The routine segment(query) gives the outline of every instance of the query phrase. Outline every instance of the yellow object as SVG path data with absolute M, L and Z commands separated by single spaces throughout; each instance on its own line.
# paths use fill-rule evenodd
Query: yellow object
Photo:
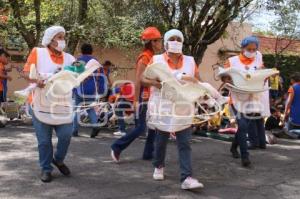
M 229 104 L 226 104 L 224 107 L 223 111 L 222 111 L 224 116 L 228 117 L 229 119 L 231 115 L 230 116 L 230 111 Z
M 220 126 L 221 124 L 221 122 L 222 118 L 220 114 L 216 114 L 216 115 L 212 117 L 209 121 L 210 125 L 216 127 Z
M 272 90 L 278 90 L 279 88 L 279 86 L 280 80 L 278 75 L 274 76 L 271 76 L 270 79 L 270 86 Z

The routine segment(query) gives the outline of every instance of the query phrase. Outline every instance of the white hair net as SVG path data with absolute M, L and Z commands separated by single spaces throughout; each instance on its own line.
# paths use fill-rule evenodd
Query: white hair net
M 184 42 L 184 38 L 183 34 L 180 30 L 174 29 L 172 29 L 168 31 L 164 34 L 164 46 L 166 49 L 167 43 L 167 42 L 171 37 L 176 36 L 181 38 L 182 40 L 182 42 Z
M 65 29 L 63 27 L 59 26 L 52 26 L 48 28 L 47 28 L 44 33 L 44 35 L 42 40 L 42 44 L 45 48 L 46 47 L 50 44 L 52 40 L 57 34 L 61 32 L 65 33 Z

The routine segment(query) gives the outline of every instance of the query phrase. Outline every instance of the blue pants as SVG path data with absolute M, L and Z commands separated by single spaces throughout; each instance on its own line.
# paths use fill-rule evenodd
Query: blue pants
M 249 157 L 247 141 L 249 137 L 250 144 L 256 147 L 259 146 L 265 146 L 266 142 L 264 124 L 264 122 L 262 118 L 257 118 L 259 119 L 252 118 L 241 113 L 237 113 L 237 117 L 238 130 L 235 136 L 235 138 L 236 144 L 237 142 L 240 147 L 241 155 L 242 158 L 247 158 Z
M 247 135 L 250 129 L 251 120 L 246 118 L 244 115 L 245 114 L 238 113 L 237 119 L 238 129 L 236 134 L 235 135 L 235 139 L 236 143 L 240 146 L 241 157 L 244 159 L 249 157 L 247 142 Z
M 181 177 L 180 181 L 183 182 L 187 177 L 191 177 L 192 175 L 191 154 L 191 148 L 190 143 L 192 132 L 192 128 L 187 128 L 187 129 L 180 131 L 176 133 L 176 138 L 177 146 L 179 157 L 179 161 L 180 167 Z M 157 130 L 155 145 L 154 159 L 153 164 L 155 168 L 158 168 L 165 167 L 165 159 L 167 147 L 167 145 L 170 134 L 169 132 L 164 132 Z
M 50 125 L 40 122 L 32 113 L 32 111 L 30 111 L 32 116 L 33 124 L 35 130 L 38 143 L 39 157 L 39 161 L 41 169 L 46 172 L 50 172 L 54 169 L 51 165 L 53 158 L 60 163 L 64 163 L 63 162 L 66 156 L 70 143 L 72 135 L 72 123 L 68 124 L 60 125 Z M 56 154 L 55 152 L 54 158 L 53 155 L 52 134 L 53 130 L 55 130 L 58 140 Z
M 277 90 L 272 90 L 271 88 L 270 93 L 270 95 L 271 99 L 275 99 L 276 100 L 277 99 L 279 95 L 279 91 Z
M 115 113 L 117 117 L 118 123 L 119 131 L 124 132 L 126 132 L 126 125 L 124 119 L 125 113 L 123 113 L 127 110 L 132 108 L 132 103 L 128 101 L 127 101 L 124 99 L 120 98 L 117 103 L 115 110 Z
M 98 121 L 98 119 L 95 111 L 94 108 L 91 108 L 87 110 L 88 115 L 90 120 L 90 124 L 91 124 L 95 125 Z M 75 112 L 75 114 L 73 122 L 73 131 L 75 134 L 78 130 L 79 126 L 79 122 L 80 118 L 78 117 L 80 117 L 79 112 Z M 85 99 L 81 97 L 76 94 L 74 95 L 75 101 L 75 105 L 77 106 L 81 104 L 81 103 L 85 101 Z
M 152 159 L 154 154 L 153 155 L 154 151 L 154 146 L 156 135 L 157 134 L 155 130 L 151 129 L 148 128 L 148 133 L 144 149 L 143 155 L 143 159 L 146 160 L 150 160 Z
M 124 136 L 118 139 L 113 143 L 111 147 L 116 153 L 120 153 L 124 150 L 137 138 L 143 133 L 144 133 L 147 127 L 146 122 L 147 107 L 147 103 L 144 103 L 139 106 L 138 114 L 138 118 L 136 120 L 135 128 Z M 153 140 L 154 142 L 153 136 L 155 136 L 155 131 L 151 130 L 150 129 L 150 133 L 148 133 L 148 135 L 144 151 L 144 155 L 148 156 L 152 156 L 153 150 Z
M 250 142 L 252 146 L 258 147 L 261 146 L 265 146 L 266 144 L 265 129 L 264 125 L 264 121 L 262 118 L 258 118 L 256 119 L 251 119 L 251 121 L 248 133 L 248 137 Z

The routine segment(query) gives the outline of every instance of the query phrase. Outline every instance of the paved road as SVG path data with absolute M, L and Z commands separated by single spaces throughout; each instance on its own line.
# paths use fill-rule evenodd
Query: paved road
M 265 151 L 254 151 L 251 156 L 255 167 L 251 169 L 241 169 L 239 160 L 233 160 L 228 153 L 229 143 L 210 139 L 196 137 L 193 141 L 193 164 L 195 176 L 205 184 L 205 188 L 201 191 L 193 192 L 179 190 L 179 172 L 177 162 L 177 153 L 175 143 L 171 141 L 168 150 L 166 174 L 168 178 L 162 182 L 156 182 L 152 180 L 152 173 L 153 169 L 150 162 L 140 160 L 144 142 L 143 140 L 137 140 L 123 153 L 121 165 L 112 164 L 110 157 L 110 145 L 114 139 L 108 132 L 102 134 L 96 139 L 89 139 L 87 131 L 82 133 L 82 137 L 73 139 L 66 162 L 72 170 L 72 176 L 68 178 L 61 176 L 56 169 L 54 173 L 55 180 L 49 184 L 40 183 L 38 176 L 40 172 L 37 162 L 38 156 L 36 148 L 36 142 L 32 127 L 20 126 L 10 126 L 0 130 L 0 198 L 13 199 L 17 198 L 28 199 L 50 198 L 57 199 L 63 198 L 78 199 L 148 199 L 152 198 L 171 199 L 190 199 L 194 198 L 223 199 L 241 199 L 284 198 L 289 199 L 300 198 L 300 157 L 300 141 L 281 140 L 279 144 L 270 147 Z

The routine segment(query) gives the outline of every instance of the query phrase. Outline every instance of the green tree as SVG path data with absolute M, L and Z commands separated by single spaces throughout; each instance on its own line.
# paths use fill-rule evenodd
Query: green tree
M 274 52 L 275 56 L 275 61 L 274 63 L 277 68 L 281 65 L 280 61 L 282 56 L 287 50 L 291 46 L 295 39 L 300 39 L 300 0 L 268 0 L 266 5 L 266 9 L 274 13 L 275 17 L 271 24 L 271 30 L 276 40 Z
M 236 19 L 243 9 L 247 8 L 254 0 L 150 0 L 139 1 L 148 6 L 143 9 L 152 10 L 149 12 L 154 14 L 150 18 L 155 18 L 155 21 L 163 21 L 164 29 L 176 28 L 181 30 L 185 36 L 185 44 L 184 42 L 185 51 L 195 57 L 196 62 L 200 64 L 208 46 L 218 40 L 224 33 L 230 22 Z M 147 11 L 140 9 L 141 12 L 149 13 Z

